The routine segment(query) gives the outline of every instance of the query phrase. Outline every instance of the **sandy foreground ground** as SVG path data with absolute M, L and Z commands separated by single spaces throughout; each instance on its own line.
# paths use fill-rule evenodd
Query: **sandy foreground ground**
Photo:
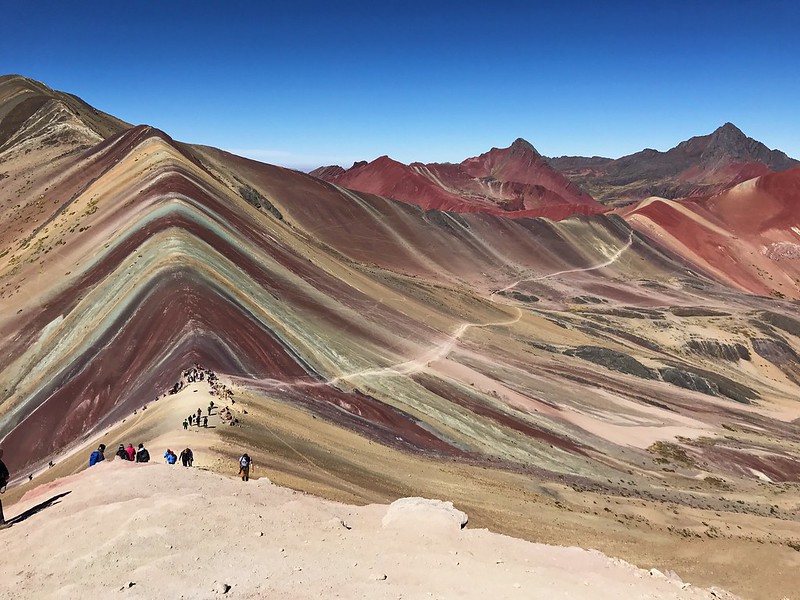
M 165 465 L 157 459 L 145 466 L 115 459 L 34 489 L 6 512 L 15 524 L 0 533 L 4 549 L 0 569 L 0 598 L 9 598 L 240 598 L 531 598 L 665 599 L 734 598 L 722 591 L 700 589 L 657 571 L 645 571 L 595 551 L 531 543 L 479 529 L 460 528 L 465 515 L 446 503 L 403 499 L 390 506 L 376 504 L 359 507 L 327 501 L 271 484 L 266 478 L 244 482 L 199 469 Z
M 514 475 L 433 463 L 394 451 L 277 404 L 260 405 L 236 387 L 231 413 L 244 421 L 243 428 L 228 426 L 216 408 L 207 427 L 181 428 L 182 419 L 213 401 L 207 383 L 191 384 L 176 395 L 163 397 L 109 428 L 77 443 L 55 459 L 55 466 L 36 469 L 30 483 L 25 473 L 15 473 L 3 503 L 12 528 L 0 531 L 4 550 L 0 562 L 0 598 L 176 598 L 467 598 L 733 598 L 714 586 L 735 582 L 736 567 L 710 575 L 708 564 L 687 559 L 686 551 L 700 551 L 743 568 L 743 553 L 758 552 L 763 592 L 743 597 L 781 599 L 793 586 L 785 580 L 794 571 L 776 567 L 773 544 L 692 540 L 657 534 L 648 523 L 680 517 L 655 504 L 645 520 L 625 520 L 621 507 L 609 500 L 593 512 L 570 513 L 538 496 L 535 503 L 515 499 L 520 485 Z M 471 522 L 462 530 L 463 513 L 443 505 L 414 503 L 387 516 L 392 499 L 416 495 L 452 501 L 469 514 Z M 153 461 L 145 466 L 111 459 L 119 442 L 147 445 Z M 596 551 L 535 543 L 489 532 L 484 527 L 558 544 L 603 548 L 604 552 L 637 562 L 644 570 Z M 162 457 L 167 447 L 177 454 L 188 445 L 195 452 L 194 468 L 165 465 Z M 388 485 L 367 469 L 359 476 L 361 460 L 421 485 Z M 245 448 L 255 458 L 254 479 L 246 483 L 235 478 L 237 458 Z M 103 441 L 108 461 L 87 469 L 88 454 Z M 618 520 L 601 526 L 597 514 L 643 526 L 642 531 L 624 529 Z M 336 446 L 349 458 L 349 471 L 337 463 Z M 579 498 L 589 504 L 602 502 L 599 494 Z M 276 444 L 263 448 L 255 441 L 272 439 Z M 698 587 L 682 582 L 673 569 Z M 741 577 L 752 577 L 753 563 Z M 348 481 L 336 476 L 345 471 Z

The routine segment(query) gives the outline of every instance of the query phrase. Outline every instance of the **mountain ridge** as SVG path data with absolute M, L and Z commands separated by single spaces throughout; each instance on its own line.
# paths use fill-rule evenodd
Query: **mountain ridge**
M 507 148 L 494 148 L 478 156 L 466 159 L 460 163 L 411 163 L 407 166 L 384 155 L 370 162 L 356 162 L 349 170 L 337 166 L 319 167 L 308 174 L 351 189 L 393 198 L 418 205 L 426 210 L 433 209 L 460 212 L 483 212 L 515 218 L 545 217 L 559 219 L 575 214 L 595 214 L 603 212 L 604 208 L 570 182 L 562 175 L 552 170 L 533 145 L 520 137 Z
M 349 170 L 335 164 L 310 171 L 310 175 L 367 192 L 392 197 L 428 208 L 462 211 L 502 210 L 509 217 L 536 216 L 534 211 L 523 212 L 534 203 L 540 208 L 556 205 L 580 207 L 575 213 L 586 213 L 591 202 L 586 197 L 611 205 L 641 200 L 652 195 L 673 199 L 707 195 L 723 191 L 744 181 L 775 171 L 782 171 L 798 166 L 800 162 L 747 136 L 732 123 L 727 122 L 709 134 L 692 137 L 663 152 L 650 148 L 618 158 L 573 156 L 545 157 L 528 141 L 519 137 L 507 148 L 493 148 L 478 156 L 455 163 L 412 163 L 405 165 L 384 155 L 373 161 L 357 161 Z M 415 185 L 392 183 L 381 170 L 387 159 L 393 162 L 396 179 L 408 179 L 410 174 L 400 172 L 402 165 L 428 177 L 433 185 L 417 179 Z M 464 173 L 484 183 L 496 180 L 517 188 L 502 190 L 484 189 L 464 179 Z M 527 202 L 523 199 L 535 194 L 530 190 L 521 190 L 521 185 L 538 186 L 538 202 Z
M 651 148 L 618 158 L 565 156 L 547 159 L 549 164 L 602 202 L 607 203 L 641 200 L 649 196 L 658 196 L 670 199 L 707 195 L 728 189 L 746 180 L 775 171 L 783 171 L 800 165 L 798 161 L 777 150 L 771 150 L 764 144 L 747 136 L 732 123 L 727 122 L 709 134 L 692 137 L 663 152 Z

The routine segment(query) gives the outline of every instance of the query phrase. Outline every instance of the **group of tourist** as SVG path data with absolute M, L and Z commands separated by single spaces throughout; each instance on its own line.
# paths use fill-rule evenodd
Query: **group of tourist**
M 187 381 L 189 383 L 206 380 L 213 386 L 217 380 L 216 374 L 212 370 L 203 368 L 203 367 L 196 363 L 194 367 L 184 371 L 183 376 Z
M 116 457 L 122 460 L 140 463 L 146 463 L 150 461 L 150 455 L 148 450 L 140 443 L 137 450 L 134 450 L 133 445 L 129 444 L 127 448 L 122 444 L 120 444 L 116 453 Z M 100 444 L 97 449 L 91 453 L 89 460 L 90 467 L 105 460 L 104 452 L 106 448 L 105 444 Z M 192 466 L 193 460 L 193 453 L 191 449 L 187 447 L 181 452 L 180 459 L 184 466 Z M 175 464 L 179 458 L 171 449 L 167 449 L 164 455 L 165 461 L 169 464 Z
M 146 463 L 150 461 L 150 455 L 147 449 L 140 442 L 138 450 L 134 451 L 133 445 L 129 444 L 127 448 L 122 444 L 120 444 L 115 456 L 122 460 Z M 171 449 L 167 449 L 164 455 L 165 463 L 172 465 L 176 464 L 179 459 L 184 467 L 191 467 L 193 463 L 193 451 L 187 446 L 178 457 Z M 239 459 L 239 474 L 243 481 L 249 481 L 250 470 L 253 466 L 252 460 L 246 452 Z M 89 460 L 90 467 L 105 460 L 104 452 L 106 448 L 105 444 L 100 444 L 97 449 L 91 453 Z M 8 477 L 8 470 L 0 460 L 0 493 L 4 492 Z M 0 504 L 0 524 L 2 524 L 2 504 Z M 0 459 L 3 453 L 0 449 Z
M 172 386 L 166 395 L 176 394 L 185 387 L 186 383 L 192 383 L 206 381 L 210 384 L 211 394 L 235 405 L 232 391 L 219 381 L 215 373 L 196 364 L 195 366 L 183 372 L 181 379 Z M 151 457 L 143 443 L 139 443 L 136 449 L 131 442 L 126 446 L 121 442 L 115 455 L 120 460 L 142 463 L 148 463 Z M 192 467 L 194 457 L 191 449 L 187 447 L 178 456 L 171 449 L 167 449 L 163 457 L 167 464 L 173 465 L 180 461 L 184 467 Z M 208 427 L 208 420 L 216 406 L 213 400 L 208 405 L 207 415 L 203 416 L 200 408 L 183 421 L 184 431 L 190 425 Z M 243 481 L 249 481 L 249 475 L 254 466 L 249 454 L 245 453 L 238 460 L 239 475 Z M 105 460 L 106 444 L 101 444 L 89 455 L 89 467 Z M 232 426 L 240 424 L 239 420 L 226 405 L 219 410 L 220 419 Z M 0 494 L 4 493 L 9 480 L 9 472 L 4 462 L 0 460 Z M 4 518 L 2 503 L 0 500 L 0 528 L 8 526 Z M 1 460 L 4 452 L 0 448 L 0 458 Z M 53 467 L 54 463 L 50 460 L 49 467 Z M 29 480 L 33 480 L 33 475 L 29 475 Z
M 210 406 L 208 410 L 208 415 L 200 417 L 202 412 L 200 408 L 197 409 L 197 414 L 190 414 L 183 422 L 183 428 L 184 430 L 188 429 L 188 426 L 193 425 L 200 427 L 202 422 L 202 426 L 207 429 L 208 425 L 208 418 L 211 414 L 212 407 Z
M 196 364 L 183 372 L 180 380 L 174 384 L 167 394 L 172 395 L 176 394 L 188 384 L 197 382 L 208 381 L 211 387 L 211 394 L 217 396 L 234 404 L 233 393 L 229 388 L 220 382 L 214 372 Z M 146 448 L 140 442 L 138 450 L 134 450 L 132 443 L 125 448 L 124 444 L 120 444 L 116 454 L 119 459 L 140 462 L 149 462 L 150 456 Z M 208 427 L 208 420 L 217 406 L 212 399 L 207 407 L 207 414 L 203 415 L 202 409 L 198 408 L 196 412 L 189 415 L 182 423 L 183 429 L 187 430 L 189 426 Z M 193 463 L 193 451 L 187 447 L 178 456 L 171 449 L 167 449 L 163 457 L 166 463 L 171 465 L 175 464 L 180 460 L 184 467 L 191 467 Z M 249 481 L 249 475 L 253 465 L 252 460 L 246 452 L 238 459 L 239 475 L 243 481 Z M 240 425 L 239 420 L 228 407 L 224 406 L 218 412 L 220 419 L 232 426 Z M 103 443 L 89 457 L 89 467 L 105 460 L 104 454 L 106 447 Z
M 166 394 L 172 395 L 176 394 L 184 388 L 186 384 L 198 382 L 207 381 L 211 385 L 212 393 L 215 393 L 215 388 L 220 385 L 216 375 L 212 370 L 204 368 L 196 363 L 195 366 L 184 371 L 180 380 L 175 383 Z
M 121 442 L 115 455 L 120 459 L 128 461 L 143 463 L 149 462 L 150 458 L 149 452 L 141 442 L 138 446 L 138 449 L 134 449 L 133 444 L 129 442 L 127 449 Z M 89 460 L 90 467 L 105 460 L 105 444 L 100 444 L 97 449 L 91 453 Z
M 193 462 L 193 453 L 191 449 L 187 447 L 181 453 L 179 457 L 170 449 L 165 452 L 164 457 L 165 461 L 169 464 L 175 464 L 180 458 L 180 460 L 184 467 L 191 467 Z

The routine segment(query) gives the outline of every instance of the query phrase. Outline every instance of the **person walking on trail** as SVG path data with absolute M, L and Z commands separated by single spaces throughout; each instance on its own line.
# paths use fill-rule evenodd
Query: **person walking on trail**
M 134 448 L 132 443 L 129 443 L 129 444 L 126 449 L 126 452 L 128 456 L 128 460 L 130 461 L 134 461 L 136 456 L 136 451 Z
M 205 416 L 203 418 L 203 427 L 206 428 L 208 427 L 208 418 L 209 417 Z
M 89 461 L 89 467 L 93 466 L 99 462 L 105 461 L 104 452 L 106 447 L 104 444 L 100 444 L 97 450 L 91 453 Z
M 187 447 L 181 452 L 180 459 L 184 467 L 191 467 L 193 460 L 193 454 L 191 450 Z
M 128 454 L 125 449 L 124 444 L 120 444 L 118 449 L 116 453 L 116 456 L 121 459 L 126 461 L 129 460 Z
M 183 429 L 186 430 L 187 430 L 188 426 L 188 421 L 185 419 L 184 418 L 183 425 Z
M 252 460 L 247 453 L 244 453 L 239 460 L 240 469 L 239 474 L 243 481 L 249 481 L 249 473 L 252 466 Z
M 135 460 L 138 463 L 145 463 L 149 462 L 150 458 L 149 452 L 144 447 L 142 443 L 139 443 L 138 449 L 136 453 Z
M 3 451 L 4 450 L 0 449 L 0 494 L 5 493 L 7 484 L 10 477 L 10 474 L 4 462 L 2 461 Z M 7 526 L 4 516 L 2 502 L 0 499 L 0 528 Z

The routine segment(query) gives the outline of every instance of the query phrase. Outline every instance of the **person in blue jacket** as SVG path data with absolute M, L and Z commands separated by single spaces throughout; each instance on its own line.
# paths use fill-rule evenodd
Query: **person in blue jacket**
M 97 450 L 90 455 L 89 464 L 90 467 L 100 462 L 105 460 L 104 454 L 105 448 L 106 448 L 104 444 L 100 444 Z
M 177 455 L 169 449 L 167 449 L 166 454 L 165 452 L 164 457 L 167 463 L 171 465 L 175 464 L 177 461 Z

